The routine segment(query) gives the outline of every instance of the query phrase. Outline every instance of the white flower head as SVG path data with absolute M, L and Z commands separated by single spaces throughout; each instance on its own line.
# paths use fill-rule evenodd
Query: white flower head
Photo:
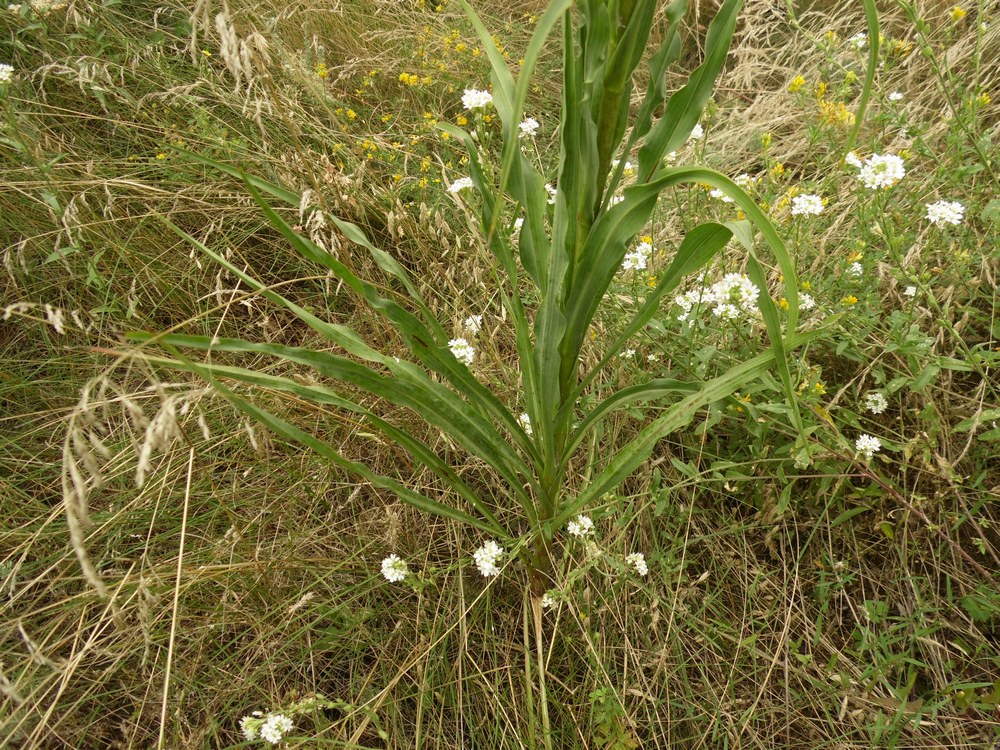
M 534 118 L 528 117 L 519 124 L 519 129 L 521 136 L 534 137 L 539 129 L 540 123 Z
M 258 736 L 258 732 L 257 727 L 260 720 L 256 717 L 260 715 L 259 710 L 252 715 L 243 717 L 240 722 L 240 728 L 245 740 L 250 741 L 255 741 Z
M 499 574 L 500 570 L 497 564 L 504 554 L 504 550 L 494 540 L 489 540 L 482 546 L 475 551 L 473 557 L 479 571 L 485 578 L 493 577 Z
M 857 278 L 860 278 L 864 273 L 864 268 L 860 262 L 852 262 L 848 268 L 846 273 L 850 276 Z
M 472 335 L 476 335 L 481 328 L 483 317 L 482 315 L 473 315 L 466 318 L 463 324 L 465 329 Z
M 960 202 L 950 201 L 939 201 L 931 204 L 926 204 L 927 213 L 927 217 L 933 224 L 938 225 L 946 223 L 954 225 L 958 225 L 962 222 L 965 208 Z
M 0 63 L 0 83 L 7 83 L 11 80 L 13 76 L 14 70 L 13 66 L 4 63 Z
M 464 338 L 451 339 L 448 343 L 449 347 L 453 355 L 461 362 L 467 366 L 471 366 L 475 358 L 475 350 L 469 342 Z
M 760 293 L 759 288 L 750 281 L 748 277 L 735 273 L 730 273 L 710 287 L 690 291 L 675 297 L 674 301 L 683 311 L 678 317 L 678 321 L 686 321 L 697 307 L 706 306 L 711 308 L 715 316 L 728 320 L 735 320 L 741 317 L 753 317 L 758 313 L 757 300 Z
M 547 202 L 550 205 L 554 205 L 557 194 L 557 189 L 550 184 L 549 182 L 544 185 L 545 190 L 548 192 L 550 197 Z
M 544 609 L 548 609 L 552 607 L 556 604 L 556 599 L 554 595 L 550 592 L 545 592 L 541 600 L 541 604 Z
M 524 223 L 525 219 L 522 215 L 522 217 L 517 217 L 514 221 L 511 237 L 517 239 Z
M 632 566 L 640 576 L 646 576 L 648 573 L 648 566 L 643 553 L 630 553 L 625 559 L 627 564 Z
M 725 194 L 725 192 L 720 189 L 716 188 L 710 191 L 710 196 L 716 199 L 718 199 L 725 203 L 732 203 L 734 202 L 733 198 L 732 198 Z
M 822 199 L 818 195 L 812 194 L 805 194 L 796 196 L 792 200 L 791 215 L 817 215 L 821 213 L 823 209 Z
M 593 531 L 594 523 L 590 517 L 581 514 L 567 524 L 567 532 L 571 535 L 578 538 L 583 538 L 587 536 Z
M 475 187 L 471 177 L 462 177 L 455 180 L 448 188 L 448 192 L 452 194 L 456 194 L 464 189 Z
M 850 151 L 846 154 L 844 159 L 845 163 L 856 168 L 861 169 L 863 165 L 862 161 L 857 155 L 854 151 Z
M 904 95 L 898 91 L 894 91 L 887 96 L 888 100 L 892 102 L 896 102 L 900 101 L 904 99 Z
M 649 260 L 654 250 L 651 244 L 647 242 L 641 242 L 634 250 L 626 254 L 622 266 L 622 270 L 627 271 L 632 271 L 645 270 Z
M 858 33 L 847 40 L 847 43 L 852 45 L 856 50 L 862 50 L 867 46 L 868 38 L 866 33 Z
M 404 580 L 409 573 L 407 563 L 396 554 L 393 554 L 382 560 L 381 567 L 382 574 L 387 581 L 392 582 L 398 582 Z
M 874 154 L 861 165 L 859 178 L 868 189 L 890 188 L 897 184 L 905 175 L 904 161 L 899 156 L 892 154 L 879 155 Z
M 917 293 L 917 287 L 912 285 L 906 287 L 904 291 L 904 295 L 908 297 L 915 297 Z
M 610 198 L 609 203 L 609 208 L 617 205 L 624 201 L 625 199 L 623 195 L 615 195 Z
M 856 439 L 855 447 L 856 451 L 865 455 L 867 460 L 872 460 L 874 453 L 881 451 L 881 441 L 876 437 L 867 434 L 863 434 Z
M 701 139 L 704 135 L 704 131 L 703 126 L 699 123 L 697 123 L 692 130 L 688 138 L 688 142 Z
M 270 743 L 275 745 L 281 742 L 284 737 L 293 730 L 293 723 L 291 719 L 283 714 L 272 714 L 267 717 L 260 728 L 260 737 Z
M 881 414 L 888 408 L 888 402 L 885 396 L 880 391 L 869 391 L 865 396 L 865 406 L 866 410 L 876 415 Z
M 493 99 L 491 94 L 487 91 L 472 89 L 466 89 L 463 94 L 462 101 L 464 108 L 468 110 L 483 108 L 492 103 Z
M 816 303 L 813 297 L 809 294 L 804 292 L 799 294 L 799 310 L 810 310 L 814 308 Z
M 533 435 L 533 430 L 530 417 L 527 413 L 522 413 L 518 416 L 517 421 L 527 436 L 530 437 Z

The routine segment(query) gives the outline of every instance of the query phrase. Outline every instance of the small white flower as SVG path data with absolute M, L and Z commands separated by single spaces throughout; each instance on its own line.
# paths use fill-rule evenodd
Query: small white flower
M 382 560 L 381 567 L 382 574 L 387 581 L 392 582 L 398 582 L 404 580 L 409 573 L 406 561 L 401 559 L 398 555 L 393 554 Z
M 852 45 L 856 50 L 863 50 L 867 45 L 868 38 L 866 33 L 858 33 L 847 40 L 847 43 Z
M 659 359 L 659 355 L 655 353 L 652 353 L 647 355 L 647 361 L 653 363 L 657 362 Z
M 550 205 L 554 205 L 557 193 L 557 189 L 553 187 L 550 183 L 546 183 L 544 187 L 547 192 L 549 193 L 550 197 L 547 203 Z
M 888 100 L 892 102 L 896 102 L 900 101 L 904 99 L 904 95 L 898 91 L 894 91 L 887 96 Z
M 677 159 L 677 151 L 670 151 L 664 158 L 665 163 L 669 165 L 674 163 Z
M 551 592 L 545 592 L 542 598 L 541 602 L 541 606 L 545 609 L 549 609 L 556 604 L 556 600 Z
M 817 215 L 821 213 L 823 209 L 822 199 L 818 195 L 812 194 L 805 194 L 796 196 L 792 200 L 791 215 Z
M 854 151 L 849 151 L 846 155 L 844 160 L 846 164 L 853 166 L 859 169 L 862 168 L 863 164 L 862 160 L 860 159 Z
M 625 255 L 622 266 L 622 270 L 627 271 L 632 271 L 645 270 L 654 249 L 650 243 L 646 242 L 642 242 L 632 251 Z
M 518 237 L 525 220 L 524 217 L 517 217 L 514 222 L 511 236 L 514 238 Z
M 880 391 L 869 391 L 865 397 L 865 407 L 867 411 L 877 415 L 883 413 L 888 407 L 888 402 L 885 396 Z
M 620 195 L 613 195 L 609 201 L 609 208 L 615 206 L 625 200 L 624 196 Z
M 492 577 L 498 575 L 500 571 L 497 563 L 504 553 L 503 548 L 498 545 L 495 541 L 489 540 L 482 546 L 476 550 L 473 556 L 477 567 L 480 573 L 485 577 Z
M 10 81 L 13 76 L 14 70 L 13 66 L 8 64 L 0 63 L 0 83 L 6 83 Z
M 519 124 L 519 131 L 522 136 L 534 137 L 540 127 L 540 123 L 536 119 L 528 117 Z
M 815 300 L 809 293 L 799 293 L 799 310 L 809 310 L 815 308 Z
M 590 534 L 594 527 L 594 523 L 590 517 L 581 514 L 567 524 L 567 530 L 570 535 L 579 538 L 583 538 Z
M 753 177 L 746 173 L 741 173 L 734 178 L 734 182 L 739 186 L 743 188 L 749 188 L 755 185 L 759 180 L 759 178 Z
M 626 558 L 626 563 L 632 566 L 640 576 L 646 576 L 648 573 L 648 566 L 643 553 L 631 553 Z
M 868 189 L 890 188 L 899 182 L 905 175 L 904 161 L 899 156 L 892 154 L 881 155 L 874 154 L 861 165 L 859 178 Z
M 917 287 L 912 285 L 906 287 L 904 291 L 904 295 L 908 297 L 915 297 L 917 293 Z
M 475 357 L 475 351 L 471 344 L 464 338 L 451 339 L 448 343 L 449 347 L 453 355 L 461 362 L 469 367 L 473 362 Z
M 466 318 L 463 324 L 465 329 L 472 335 L 476 335 L 481 328 L 483 317 L 482 315 L 473 315 Z
M 631 176 L 635 174 L 635 168 L 631 161 L 626 161 L 623 168 L 623 176 Z M 614 159 L 611 164 L 612 169 L 617 169 L 621 162 L 619 159 Z
M 861 277 L 864 273 L 864 268 L 860 262 L 854 262 L 847 268 L 847 275 L 854 277 Z
M 699 123 L 694 126 L 689 136 L 688 141 L 689 142 L 703 138 L 704 130 L 701 124 Z
M 932 204 L 926 204 L 927 213 L 927 217 L 933 224 L 938 225 L 946 223 L 954 225 L 958 225 L 962 222 L 965 208 L 962 203 L 951 201 L 939 201 Z
M 530 417 L 527 413 L 521 413 L 517 419 L 517 421 L 527 436 L 530 437 L 533 435 L 533 430 Z
M 456 194 L 462 190 L 475 187 L 471 177 L 461 177 L 453 182 L 448 188 L 448 193 Z
M 245 740 L 250 741 L 255 741 L 258 735 L 256 727 L 257 719 L 252 714 L 251 716 L 244 716 L 240 722 L 240 728 Z M 261 712 L 255 712 L 258 716 Z
M 260 737 L 270 743 L 277 745 L 293 728 L 293 723 L 291 719 L 283 714 L 274 714 L 268 716 L 260 728 Z
M 711 197 L 718 199 L 726 203 L 734 203 L 733 199 L 727 195 L 721 189 L 715 188 L 717 189 L 712 189 L 709 193 Z
M 856 440 L 855 447 L 858 452 L 864 454 L 867 460 L 872 460 L 874 453 L 881 451 L 881 441 L 876 437 L 867 434 L 863 434 Z
M 492 103 L 493 99 L 489 92 L 475 89 L 466 89 L 463 94 L 462 101 L 464 108 L 468 110 L 483 108 Z
M 632 348 L 626 348 L 619 353 L 618 357 L 622 359 L 630 359 L 634 357 L 636 350 Z

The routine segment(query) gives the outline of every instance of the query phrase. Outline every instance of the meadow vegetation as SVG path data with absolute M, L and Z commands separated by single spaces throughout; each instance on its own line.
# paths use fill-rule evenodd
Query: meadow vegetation
M 711 167 L 754 201 L 742 204 L 726 184 L 671 183 L 641 227 L 619 246 L 620 266 L 579 340 L 579 372 L 602 365 L 554 429 L 521 372 L 531 332 L 510 310 L 522 303 L 529 321 L 549 300 L 522 244 L 540 238 L 574 191 L 559 175 L 563 70 L 560 25 L 535 59 L 528 48 L 547 3 L 475 1 L 492 49 L 457 1 L 211 2 L 23 2 L 0 11 L 0 247 L 4 313 L 0 329 L 0 746 L 31 748 L 231 747 L 460 748 L 986 748 L 1000 740 L 1000 162 L 1000 19 L 991 3 L 880 2 L 877 46 L 861 5 L 841 1 L 746 3 L 711 99 L 655 168 Z M 423 387 L 463 395 L 460 378 L 496 397 L 474 415 L 512 437 L 508 464 L 400 403 Z M 674 415 L 679 398 L 769 355 L 759 373 L 687 410 L 618 481 L 597 491 L 616 453 Z M 492 216 L 482 186 L 503 183 L 509 153 L 522 154 L 556 200 L 533 228 L 508 198 Z M 715 3 L 692 3 L 673 24 L 681 47 L 664 80 L 669 95 L 703 62 Z M 519 456 L 542 465 L 549 440 L 569 445 L 556 506 L 533 527 L 530 475 L 507 470 Z M 414 340 L 385 317 L 389 301 L 442 324 L 426 371 L 407 370 Z M 517 71 L 536 62 L 518 125 L 503 122 L 501 92 L 491 88 L 491 55 Z M 705 223 L 726 232 L 719 250 L 664 295 L 678 248 Z M 609 153 L 606 212 L 648 178 L 638 150 Z M 407 386 L 385 394 L 332 377 L 366 358 Z M 796 271 L 789 275 L 745 221 L 756 209 L 774 225 Z M 656 9 L 647 59 L 669 32 L 675 4 Z M 635 72 L 634 119 L 649 79 L 646 57 Z M 500 238 L 521 274 L 513 289 L 495 244 Z M 565 367 L 555 388 L 571 393 L 578 370 Z

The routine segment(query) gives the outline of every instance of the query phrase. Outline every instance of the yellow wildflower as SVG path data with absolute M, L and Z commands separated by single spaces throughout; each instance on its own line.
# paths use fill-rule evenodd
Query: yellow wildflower
M 847 295 L 841 299 L 841 304 L 848 306 L 854 305 L 858 302 L 858 298 L 853 295 Z
M 778 307 L 784 310 L 789 310 L 789 304 L 786 298 L 781 297 L 778 303 Z
M 788 84 L 788 92 L 794 93 L 800 90 L 806 83 L 806 79 L 802 75 L 798 75 Z
M 456 123 L 460 126 L 464 126 L 468 124 L 468 119 L 463 115 L 459 114 L 456 119 Z
M 324 63 L 320 63 L 315 66 L 315 70 L 317 75 L 320 79 L 324 79 L 328 77 L 328 70 Z
M 953 22 L 957 22 L 963 18 L 966 14 L 966 10 L 957 5 L 952 8 L 949 14 L 950 17 Z

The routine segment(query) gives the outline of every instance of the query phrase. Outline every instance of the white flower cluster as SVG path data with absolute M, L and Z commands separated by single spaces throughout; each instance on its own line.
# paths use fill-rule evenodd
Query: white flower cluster
M 745 275 L 730 273 L 707 289 L 693 290 L 674 298 L 674 302 L 684 311 L 677 317 L 681 322 L 686 321 L 695 309 L 703 305 L 711 306 L 714 315 L 727 320 L 736 320 L 742 316 L 751 317 L 758 313 L 757 301 L 760 291 Z
M 864 268 L 860 262 L 854 262 L 850 264 L 847 270 L 847 275 L 857 278 L 860 278 L 864 273 Z
M 491 94 L 487 91 L 472 89 L 466 89 L 463 94 L 462 99 L 462 103 L 466 110 L 470 110 L 484 108 L 492 103 L 493 99 Z
M 550 592 L 545 592 L 542 598 L 541 603 L 542 607 L 546 609 L 550 608 L 556 604 L 556 599 L 554 595 Z
M 626 160 L 623 169 L 623 176 L 633 176 L 635 173 L 635 167 L 631 161 Z M 611 164 L 612 169 L 617 169 L 621 162 L 619 159 L 614 159 Z
M 453 355 L 461 362 L 467 366 L 471 366 L 475 358 L 475 350 L 471 344 L 464 338 L 455 338 L 448 341 L 449 347 Z
M 646 269 L 649 260 L 654 250 L 653 246 L 647 242 L 641 242 L 634 250 L 626 254 L 622 266 L 622 270 L 627 271 L 637 271 Z
M 485 577 L 492 577 L 499 574 L 500 570 L 497 564 L 500 559 L 504 554 L 504 550 L 494 540 L 489 540 L 482 546 L 476 550 L 473 556 L 477 567 L 480 573 Z
M 471 177 L 462 177 L 455 180 L 448 188 L 448 192 L 452 194 L 456 194 L 464 189 L 475 187 Z
M 810 310 L 814 308 L 816 303 L 814 299 L 810 294 L 802 292 L 803 293 L 799 293 L 799 310 Z
M 865 397 L 865 408 L 870 412 L 877 415 L 883 413 L 888 407 L 888 402 L 885 396 L 880 391 L 869 391 Z
M 524 431 L 529 438 L 533 435 L 533 430 L 530 417 L 527 413 L 521 413 L 517 419 L 518 423 Z
M 939 201 L 931 204 L 926 204 L 927 213 L 927 217 L 933 224 L 938 225 L 946 223 L 954 225 L 958 225 L 962 222 L 965 208 L 960 202 L 948 201 Z
M 735 177 L 733 181 L 740 187 L 745 189 L 753 187 L 758 182 L 758 178 L 755 178 L 746 173 L 742 173 Z M 719 199 L 726 203 L 734 203 L 733 199 L 727 195 L 720 189 L 717 188 L 710 191 L 710 196 L 714 198 Z
M 268 714 L 265 718 L 261 711 L 255 711 L 251 715 L 241 718 L 240 726 L 244 737 L 247 741 L 264 740 L 273 745 L 279 744 L 292 730 L 294 726 L 292 719 L 283 714 Z
M 381 567 L 382 574 L 387 581 L 392 582 L 398 582 L 404 580 L 409 573 L 407 563 L 396 554 L 393 554 L 382 560 Z
M 812 194 L 805 194 L 796 196 L 792 200 L 791 215 L 817 215 L 821 213 L 823 209 L 822 199 L 818 195 Z
M 866 33 L 858 33 L 847 40 L 847 43 L 851 45 L 858 50 L 863 50 L 867 45 L 868 38 Z
M 570 535 L 579 538 L 583 538 L 589 535 L 592 531 L 594 527 L 594 523 L 590 517 L 581 514 L 567 524 L 567 530 Z
M 694 126 L 689 136 L 688 141 L 689 142 L 700 139 L 704 136 L 704 130 L 702 125 L 699 123 Z
M 892 102 L 896 102 L 904 100 L 904 95 L 898 91 L 894 91 L 887 96 L 888 100 Z
M 917 293 L 917 287 L 912 285 L 906 287 L 904 291 L 904 295 L 910 297 L 915 297 Z
M 881 451 L 881 441 L 876 437 L 867 434 L 863 434 L 856 439 L 855 447 L 856 451 L 865 455 L 867 460 L 872 460 L 874 453 Z
M 640 576 L 646 576 L 648 573 L 648 566 L 643 553 L 631 553 L 625 559 L 627 564 L 632 566 Z
M 905 169 L 903 159 L 895 154 L 873 154 L 860 165 L 859 178 L 868 189 L 890 188 L 897 184 L 905 175 Z M 849 161 L 850 153 L 845 160 L 852 164 L 859 159 L 855 156 L 853 161 Z
M 534 137 L 536 134 L 541 124 L 534 118 L 528 117 L 519 124 L 519 131 L 522 136 Z
M 554 205 L 557 194 L 557 189 L 550 184 L 549 182 L 544 185 L 545 190 L 549 193 L 548 205 Z
M 0 63 L 0 83 L 7 83 L 13 78 L 14 69 L 10 64 Z
M 481 328 L 483 317 L 482 315 L 472 315 L 465 319 L 463 324 L 466 330 L 473 336 L 477 334 Z

